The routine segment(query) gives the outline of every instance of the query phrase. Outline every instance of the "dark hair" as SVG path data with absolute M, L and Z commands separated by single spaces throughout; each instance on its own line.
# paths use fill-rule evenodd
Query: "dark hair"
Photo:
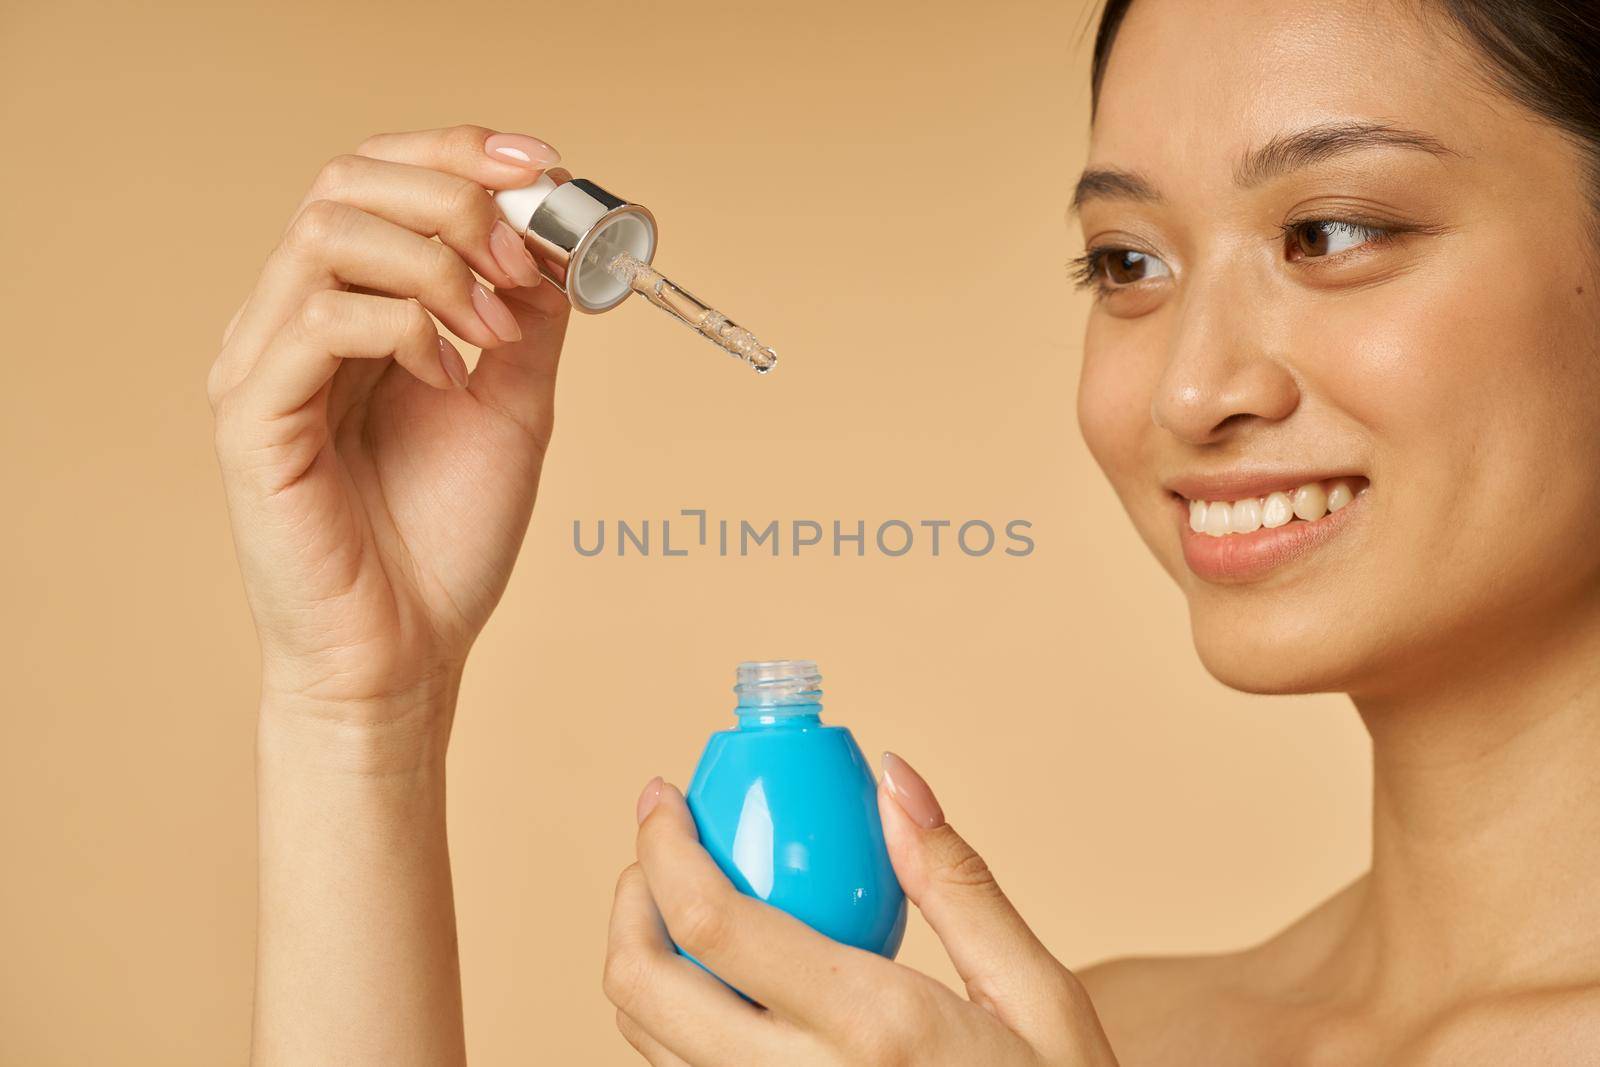
M 1444 11 L 1465 42 L 1489 60 L 1494 81 L 1503 92 L 1572 137 L 1586 156 L 1593 199 L 1600 208 L 1600 4 L 1592 0 L 1422 0 L 1423 4 Z M 1094 39 L 1091 82 L 1091 116 L 1096 111 L 1102 83 L 1116 35 L 1134 0 L 1106 0 Z

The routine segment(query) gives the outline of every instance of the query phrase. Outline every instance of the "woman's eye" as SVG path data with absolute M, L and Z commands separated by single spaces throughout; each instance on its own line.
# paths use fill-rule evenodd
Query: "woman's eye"
M 1287 251 L 1291 259 L 1323 257 L 1337 254 L 1383 238 L 1387 231 L 1375 227 L 1335 220 L 1313 220 L 1290 225 L 1287 236 Z
M 1112 250 L 1103 258 L 1105 278 L 1114 285 L 1125 285 L 1155 277 L 1165 276 L 1169 271 L 1163 261 L 1148 254 L 1130 250 Z
M 1081 285 L 1097 285 L 1103 290 L 1112 290 L 1132 285 L 1136 283 L 1170 275 L 1170 270 L 1162 260 L 1152 255 L 1128 249 L 1104 248 L 1092 250 L 1080 259 L 1078 272 Z

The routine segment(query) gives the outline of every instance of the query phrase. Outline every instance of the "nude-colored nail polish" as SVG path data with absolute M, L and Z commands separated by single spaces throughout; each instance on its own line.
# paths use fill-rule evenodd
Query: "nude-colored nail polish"
M 532 253 L 528 249 L 526 244 L 519 240 L 519 248 L 529 267 L 532 279 L 531 286 L 536 286 L 543 283 L 543 276 Z
M 508 343 L 520 340 L 522 335 L 515 317 L 506 304 L 479 283 L 473 283 L 471 297 L 474 307 L 483 323 L 501 340 Z
M 503 220 L 496 220 L 492 227 L 489 239 L 490 251 L 497 264 L 518 286 L 529 287 L 539 284 L 540 276 L 522 238 Z
M 457 388 L 466 388 L 468 384 L 468 369 L 464 360 L 460 353 L 448 340 L 442 336 L 438 338 L 440 364 Z
M 636 814 L 637 822 L 642 824 L 659 803 L 663 786 L 663 780 L 659 775 L 652 778 L 645 786 L 638 799 L 636 806 Z
M 883 780 L 889 792 L 910 818 L 925 829 L 934 829 L 946 821 L 941 807 L 927 783 L 909 764 L 893 753 L 887 751 L 882 754 L 881 765 Z
M 537 138 L 516 133 L 495 133 L 485 139 L 484 150 L 494 161 L 540 170 L 547 169 L 560 161 L 560 154 L 554 147 Z

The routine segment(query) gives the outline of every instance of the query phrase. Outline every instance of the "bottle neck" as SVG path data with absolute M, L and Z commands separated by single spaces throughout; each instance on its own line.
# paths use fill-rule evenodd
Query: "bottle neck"
M 741 707 L 736 709 L 737 728 L 743 730 L 791 729 L 820 726 L 820 704 L 808 708 L 783 708 L 780 714 L 773 714 L 774 709 L 750 708 Z
M 739 700 L 735 711 L 740 729 L 801 728 L 820 724 L 820 673 L 812 660 L 747 662 L 738 665 L 735 692 Z

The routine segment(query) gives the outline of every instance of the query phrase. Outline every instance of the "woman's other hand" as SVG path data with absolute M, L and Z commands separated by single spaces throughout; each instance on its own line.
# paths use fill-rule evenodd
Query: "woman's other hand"
M 263 714 L 282 706 L 355 724 L 415 710 L 419 737 L 447 720 L 467 652 L 505 588 L 527 526 L 552 425 L 555 375 L 569 308 L 561 293 L 541 280 L 519 237 L 502 220 L 488 190 L 529 185 L 559 157 L 539 139 L 464 125 L 446 129 L 377 135 L 323 166 L 225 334 L 207 384 L 237 551 L 263 653 Z M 458 350 L 441 336 L 436 320 L 484 352 L 470 375 Z
M 604 983 L 623 1035 L 655 1067 L 761 1065 L 1048 1065 L 1110 1067 L 1116 1061 L 1082 985 L 1040 943 L 1000 890 L 984 861 L 948 824 L 926 783 L 903 761 L 886 753 L 878 800 L 888 849 L 900 882 L 941 940 L 965 986 L 966 998 L 904 965 L 832 941 L 775 908 L 738 892 L 702 848 L 680 791 L 654 780 L 639 801 L 638 862 L 624 870 L 616 891 Z M 673 950 L 672 941 L 761 1005 L 751 1004 Z

